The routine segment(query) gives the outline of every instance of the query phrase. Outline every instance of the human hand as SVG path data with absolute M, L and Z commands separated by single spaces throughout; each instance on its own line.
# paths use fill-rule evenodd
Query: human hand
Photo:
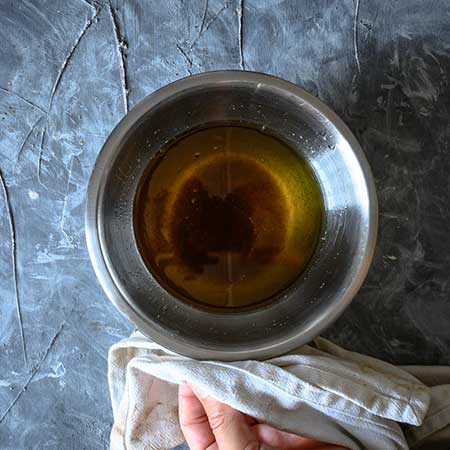
M 264 424 L 258 424 L 256 420 L 202 393 L 197 389 L 185 384 L 179 386 L 179 418 L 182 431 L 190 450 L 258 450 L 262 447 L 283 450 L 347 450 L 342 447 L 327 444 L 284 432 Z

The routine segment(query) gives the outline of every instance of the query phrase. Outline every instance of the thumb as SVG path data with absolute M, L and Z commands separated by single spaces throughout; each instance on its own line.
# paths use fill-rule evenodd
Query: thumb
M 244 414 L 202 393 L 198 388 L 192 387 L 195 394 L 201 402 L 209 421 L 209 423 L 215 437 L 218 449 L 223 450 L 259 450 L 259 443 L 255 434 L 251 429 L 246 420 Z

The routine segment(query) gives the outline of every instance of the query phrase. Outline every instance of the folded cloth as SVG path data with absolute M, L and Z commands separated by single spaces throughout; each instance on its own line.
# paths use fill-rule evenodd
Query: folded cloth
M 264 361 L 239 361 L 235 362 L 199 361 L 181 356 L 161 347 L 139 333 L 134 333 L 131 337 L 112 346 L 109 353 L 109 383 L 114 419 L 111 435 L 111 450 L 156 450 L 173 448 L 184 441 L 179 425 L 177 396 L 178 384 L 188 383 L 197 387 L 214 398 L 263 422 L 292 433 L 356 450 L 381 450 L 408 449 L 419 445 L 425 439 L 450 423 L 450 385 L 428 387 L 405 370 L 373 358 L 345 350 L 321 338 L 291 353 Z

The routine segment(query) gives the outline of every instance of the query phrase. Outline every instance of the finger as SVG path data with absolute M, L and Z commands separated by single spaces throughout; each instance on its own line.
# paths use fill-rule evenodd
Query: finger
M 208 417 L 210 426 L 214 434 L 219 450 L 259 450 L 259 443 L 255 435 L 246 421 L 244 414 L 234 409 L 227 405 L 217 401 L 210 397 L 205 395 L 193 386 L 194 392 L 197 396 L 202 404 L 205 411 Z
M 328 444 L 289 433 L 278 430 L 266 424 L 257 424 L 252 427 L 252 429 L 261 443 L 267 446 L 285 450 L 346 450 L 343 448 Z
M 186 384 L 183 384 L 179 386 L 178 394 L 179 408 L 179 419 L 182 432 L 190 449 L 193 450 L 205 450 L 216 440 L 210 427 L 207 415 L 201 403 L 192 390 L 190 386 Z
M 312 450 L 314 447 L 310 445 L 311 441 L 293 434 L 283 432 L 265 424 L 258 424 L 252 427 L 252 428 L 261 443 L 271 447 L 279 448 L 285 450 Z
M 257 423 L 256 419 L 246 414 L 243 414 L 244 418 L 246 422 L 249 426 L 255 425 Z

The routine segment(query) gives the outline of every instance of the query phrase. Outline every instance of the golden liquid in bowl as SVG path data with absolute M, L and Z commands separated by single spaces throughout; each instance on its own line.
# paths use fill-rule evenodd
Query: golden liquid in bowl
M 231 311 L 236 308 L 254 305 L 269 300 L 290 286 L 304 270 L 316 249 L 322 226 L 323 202 L 319 185 L 307 163 L 292 149 L 280 140 L 255 129 L 239 126 L 215 126 L 194 131 L 182 137 L 162 150 L 149 164 L 140 182 L 134 205 L 134 226 L 137 245 L 145 263 L 160 284 L 179 298 L 197 305 L 220 307 Z

